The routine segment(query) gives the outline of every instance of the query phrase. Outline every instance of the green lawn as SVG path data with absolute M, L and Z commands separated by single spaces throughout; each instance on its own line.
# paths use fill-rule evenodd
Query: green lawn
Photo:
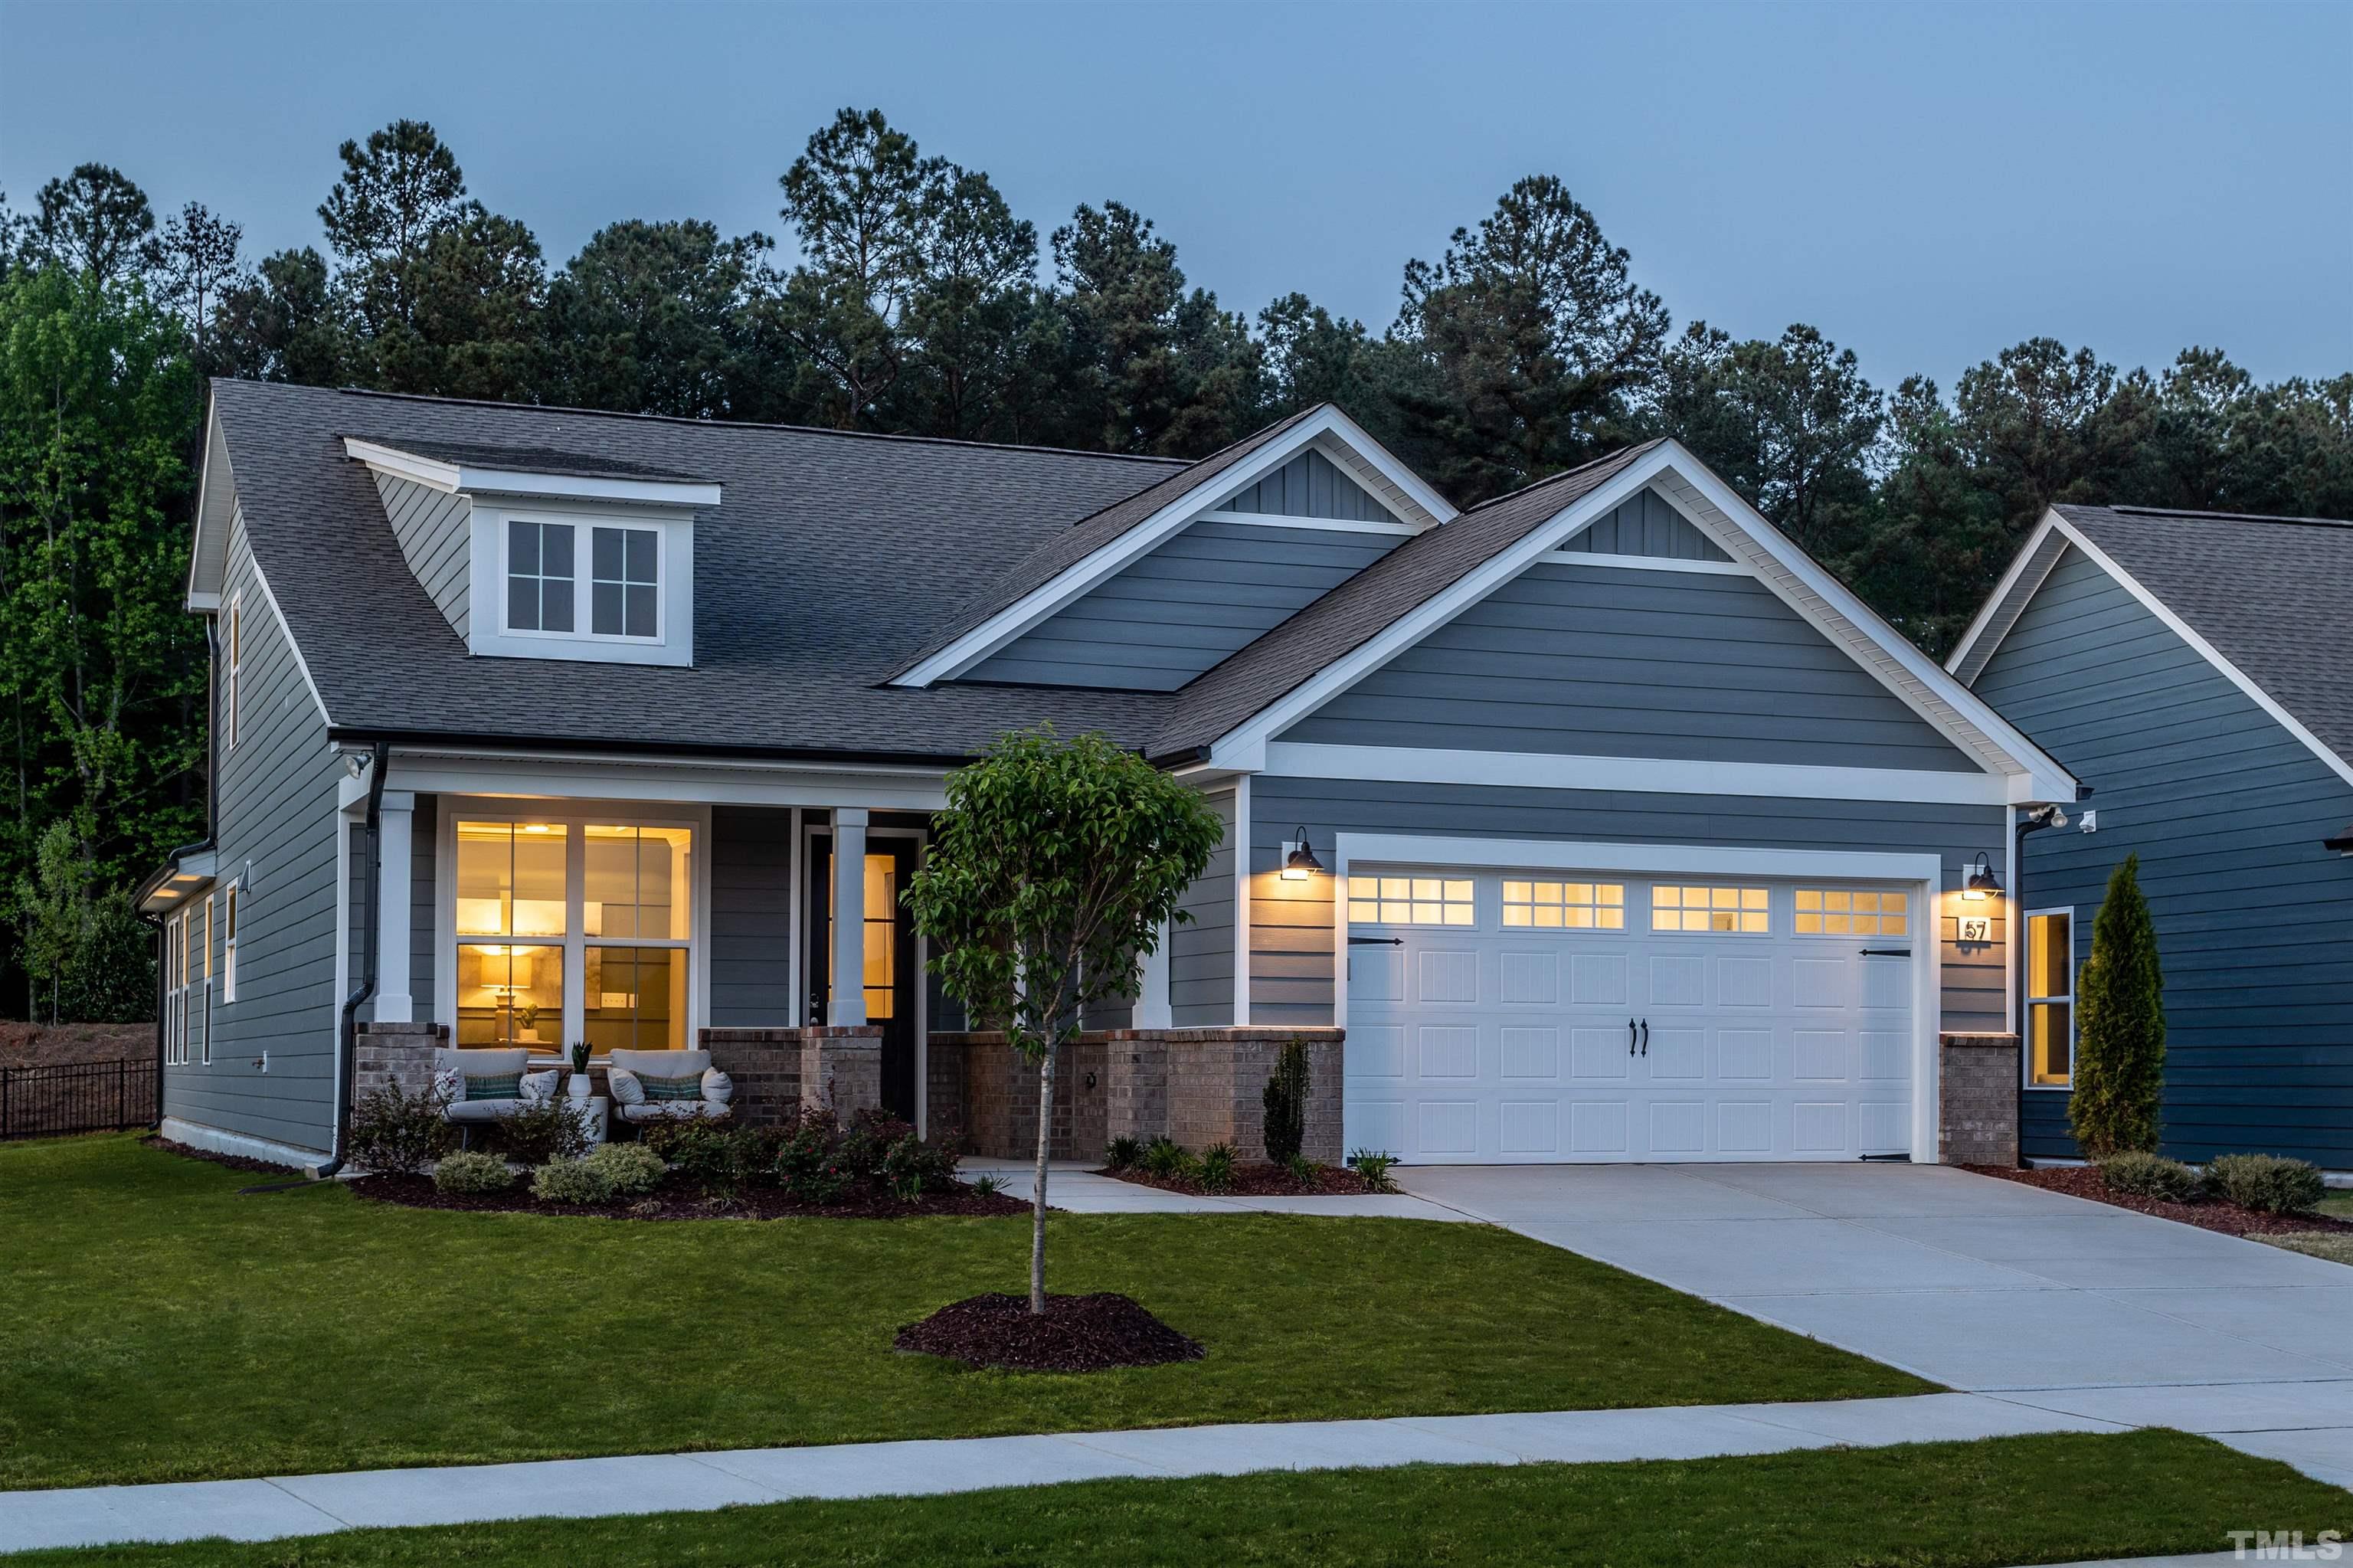
M 892 1350 L 897 1328 L 979 1290 L 1025 1288 L 1028 1219 L 645 1223 L 420 1211 L 371 1204 L 333 1185 L 242 1197 L 237 1189 L 265 1180 L 105 1137 L 0 1146 L 0 1252 L 7 1287 L 0 1334 L 0 1488 L 26 1488 L 708 1448 L 1201 1423 L 1878 1396 L 1924 1392 L 1920 1380 L 1504 1231 L 1461 1224 L 1248 1215 L 1055 1216 L 1050 1234 L 1050 1280 L 1057 1290 L 1124 1290 L 1209 1348 L 1204 1361 L 1084 1376 L 986 1372 Z
M 2257 1234 L 2252 1239 L 2353 1266 L 2353 1233 L 2315 1231 L 2311 1232 Z M 2334 1192 L 2318 1206 L 2317 1213 L 2337 1219 L 2353 1221 L 2353 1192 Z
M 970 1564 L 1362 1565 L 1608 1563 L 1612 1568 L 1679 1568 L 1712 1562 L 1750 1568 L 2004 1568 L 2017 1563 L 2227 1550 L 2229 1529 L 2319 1531 L 2353 1526 L 2353 1496 L 2202 1438 L 2157 1431 L 2109 1436 L 2068 1435 L 1694 1461 L 1607 1465 L 1439 1467 L 1261 1475 L 1227 1479 L 1116 1481 L 908 1499 L 795 1503 L 694 1514 L 358 1532 L 254 1545 L 216 1543 L 31 1554 L 9 1568 L 729 1568 L 791 1563 L 798 1568 L 969 1568 Z

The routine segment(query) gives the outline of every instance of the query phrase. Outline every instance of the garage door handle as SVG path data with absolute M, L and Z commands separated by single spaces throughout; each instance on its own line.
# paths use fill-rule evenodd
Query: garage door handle
M 1887 956 L 1907 958 L 1913 956 L 1909 948 L 1903 949 L 1865 948 L 1860 950 L 1862 956 Z
M 1647 1019 L 1641 1021 L 1641 1054 L 1646 1058 L 1648 1054 L 1649 1030 Z
M 1630 1018 L 1629 1024 L 1630 1036 L 1629 1041 L 1629 1054 L 1631 1057 L 1636 1054 L 1637 1044 L 1637 1023 L 1635 1020 Z
M 1388 938 L 1351 936 L 1347 938 L 1349 945 L 1382 945 L 1401 946 L 1403 939 L 1397 938 Z

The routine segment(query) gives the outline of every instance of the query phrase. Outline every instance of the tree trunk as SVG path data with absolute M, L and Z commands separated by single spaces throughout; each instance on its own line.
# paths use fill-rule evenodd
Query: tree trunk
M 1041 1060 L 1033 1204 L 1033 1230 L 1030 1273 L 1030 1308 L 1033 1315 L 1043 1315 L 1047 1309 L 1044 1275 L 1049 1158 L 1051 1135 L 1051 1114 L 1056 1052 L 1050 1043 Z

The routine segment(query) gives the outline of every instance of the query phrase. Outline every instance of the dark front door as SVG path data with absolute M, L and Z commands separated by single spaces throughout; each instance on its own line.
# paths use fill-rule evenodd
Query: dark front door
M 865 858 L 864 988 L 868 1022 L 881 1027 L 881 1089 L 883 1107 L 892 1115 L 912 1122 L 915 1115 L 918 964 L 913 919 L 900 900 L 916 866 L 917 842 L 912 838 L 869 835 Z M 825 1022 L 832 986 L 833 837 L 821 833 L 811 838 L 807 929 L 811 933 L 807 971 L 811 978 L 808 1017 L 812 1023 Z

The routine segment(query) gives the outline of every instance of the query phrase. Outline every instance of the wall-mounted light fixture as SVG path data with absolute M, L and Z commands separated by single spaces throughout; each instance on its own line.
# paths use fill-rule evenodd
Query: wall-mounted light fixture
M 1286 857 L 1282 873 L 1282 880 L 1306 880 L 1311 874 L 1324 871 L 1324 867 L 1314 853 L 1303 825 L 1296 829 L 1296 840 Z
M 1980 853 L 1967 877 L 1961 896 L 1968 901 L 1981 901 L 2000 895 L 2002 890 L 1987 854 Z

